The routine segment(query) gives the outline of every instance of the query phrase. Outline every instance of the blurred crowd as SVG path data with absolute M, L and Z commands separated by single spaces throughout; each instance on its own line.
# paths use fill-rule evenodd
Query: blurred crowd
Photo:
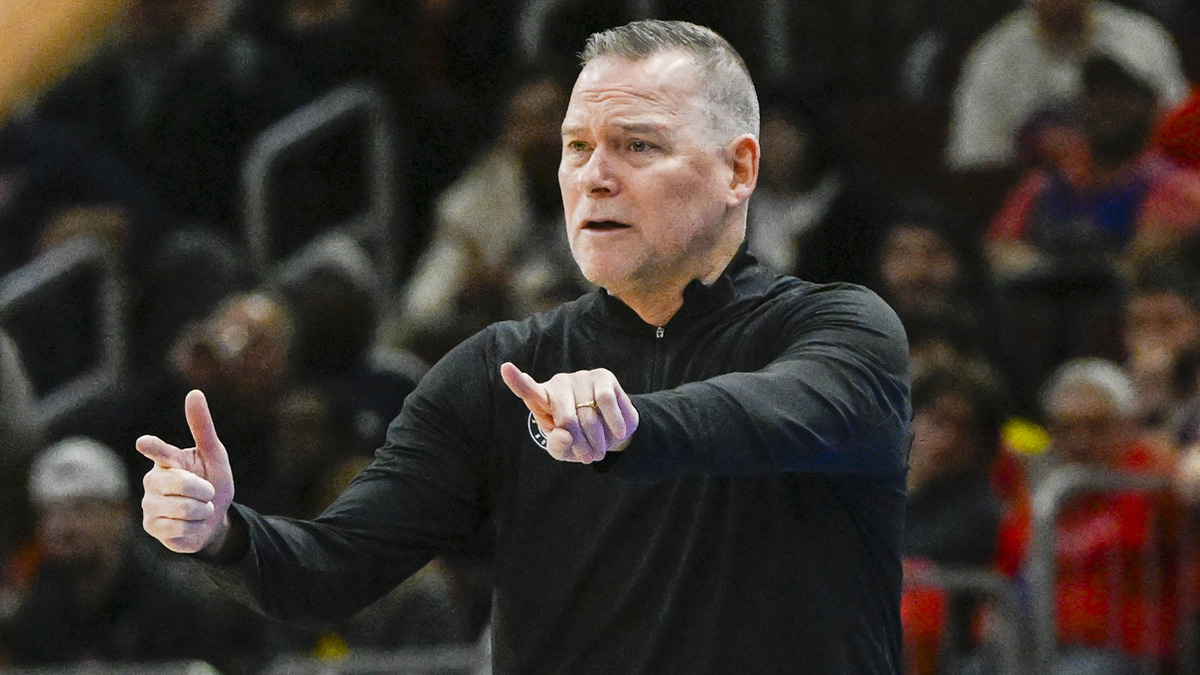
M 355 650 L 475 643 L 485 636 L 489 609 L 488 532 L 428 567 L 364 613 L 339 625 L 296 627 L 266 621 L 215 593 L 199 567 L 150 545 L 139 527 L 138 496 L 146 460 L 132 449 L 144 432 L 189 446 L 182 404 L 188 389 L 204 389 L 233 464 L 238 501 L 268 513 L 315 517 L 367 461 L 428 364 L 492 321 L 521 317 L 588 291 L 567 250 L 557 179 L 561 121 L 583 39 L 591 32 L 650 14 L 708 24 L 733 42 L 756 77 L 763 109 L 761 177 L 749 210 L 749 249 L 768 267 L 812 281 L 862 283 L 884 296 L 904 321 L 911 346 L 914 413 L 906 552 L 908 567 L 961 566 L 990 570 L 1026 589 L 1036 494 L 1063 467 L 1161 478 L 1162 492 L 1093 494 L 1064 508 L 1056 541 L 1057 672 L 1120 674 L 1140 659 L 1174 670 L 1197 639 L 1196 616 L 1163 599 L 1195 593 L 1200 549 L 1183 545 L 1200 501 L 1200 4 L 1187 0 L 943 0 L 532 2 L 464 0 L 132 0 L 103 46 L 0 125 L 0 666 L 199 659 L 229 674 L 258 672 L 281 654 L 335 657 Z M 978 599 L 911 592 L 904 603 L 909 673 L 947 672 L 948 650 L 962 672 L 993 672 L 986 659 L 971 659 L 987 619 Z M 20 303 L 10 302 L 52 258 L 84 243 L 102 253 L 122 301 L 104 307 L 121 336 L 119 372 L 47 414 L 47 401 L 91 367 L 103 340 L 95 279 L 49 284 Z M 251 151 L 325 96 L 363 86 L 382 102 L 382 138 L 351 124 L 315 130 L 254 176 Z M 1112 559 L 1138 559 L 1150 547 L 1160 548 L 1158 577 L 1169 591 L 1142 596 L 1137 563 L 1112 571 Z M 356 227 L 382 193 L 395 199 L 373 240 Z M 256 209 L 275 244 L 264 258 L 247 224 Z

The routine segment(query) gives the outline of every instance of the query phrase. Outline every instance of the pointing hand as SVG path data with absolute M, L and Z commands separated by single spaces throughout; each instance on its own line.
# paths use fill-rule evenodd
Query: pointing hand
M 205 397 L 199 390 L 192 390 L 185 399 L 185 415 L 195 443 L 193 448 L 181 449 L 153 436 L 141 436 L 136 443 L 137 450 L 156 464 L 143 479 L 145 494 L 142 501 L 144 529 L 174 552 L 194 553 L 222 540 L 229 528 L 227 513 L 234 494 L 233 479 L 227 452 L 217 435 Z
M 557 460 L 587 463 L 601 460 L 609 452 L 619 452 L 627 446 L 639 422 L 638 412 L 614 375 L 605 369 L 561 373 L 540 384 L 510 362 L 501 365 L 501 377 L 511 391 L 523 400 L 546 438 L 548 453 Z

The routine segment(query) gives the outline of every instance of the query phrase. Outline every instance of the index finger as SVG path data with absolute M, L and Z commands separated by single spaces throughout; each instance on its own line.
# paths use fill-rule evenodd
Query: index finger
M 506 362 L 501 365 L 501 377 L 512 392 L 523 400 L 533 413 L 549 414 L 549 398 L 545 388 L 534 380 L 531 376 L 521 370 L 510 362 Z
M 182 450 L 170 444 L 155 436 L 145 435 L 138 438 L 135 443 L 135 447 L 138 452 L 149 459 L 153 460 L 157 466 L 168 469 L 173 468 L 186 468 L 187 464 Z

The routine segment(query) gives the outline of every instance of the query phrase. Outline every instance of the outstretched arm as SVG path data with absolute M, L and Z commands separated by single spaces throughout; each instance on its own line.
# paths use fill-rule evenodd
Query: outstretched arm
M 764 332 L 766 342 L 746 342 L 737 349 L 770 351 L 776 355 L 768 364 L 753 371 L 730 372 L 665 390 L 632 396 L 641 418 L 638 432 L 611 471 L 614 475 L 635 480 L 655 480 L 683 473 L 757 475 L 784 472 L 811 472 L 872 478 L 890 485 L 901 485 L 906 471 L 910 416 L 907 343 L 899 319 L 877 295 L 859 287 L 834 285 L 804 294 L 779 321 L 778 333 Z

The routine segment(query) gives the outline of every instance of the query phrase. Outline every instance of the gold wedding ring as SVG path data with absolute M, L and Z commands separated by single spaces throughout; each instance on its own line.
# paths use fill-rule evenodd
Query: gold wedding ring
M 588 400 L 575 406 L 576 409 L 588 408 L 597 409 L 598 406 L 595 400 Z

